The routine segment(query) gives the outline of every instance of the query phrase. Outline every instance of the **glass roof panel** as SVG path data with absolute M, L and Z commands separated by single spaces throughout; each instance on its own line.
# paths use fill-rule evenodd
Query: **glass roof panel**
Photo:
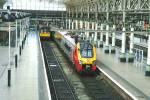
M 12 9 L 16 9 L 31 10 L 45 10 L 60 11 L 65 11 L 66 9 L 64 2 L 64 0 L 12 0 Z

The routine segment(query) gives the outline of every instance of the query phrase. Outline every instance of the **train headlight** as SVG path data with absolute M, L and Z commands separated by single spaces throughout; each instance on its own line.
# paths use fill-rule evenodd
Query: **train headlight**
M 97 60 L 93 61 L 93 65 L 95 66 L 96 65 L 96 61 Z
M 79 64 L 82 65 L 82 61 L 80 59 Z

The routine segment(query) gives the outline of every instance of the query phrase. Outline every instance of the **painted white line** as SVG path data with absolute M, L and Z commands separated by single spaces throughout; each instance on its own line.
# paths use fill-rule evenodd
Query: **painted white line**
M 126 89 L 119 83 L 108 74 L 102 69 L 98 66 L 96 67 L 103 73 L 114 83 L 126 93 L 134 100 L 138 100 L 138 98 L 136 97 Z
M 46 84 L 48 95 L 48 99 L 51 100 L 51 97 L 50 90 L 48 82 L 48 78 L 46 74 L 46 70 L 44 58 L 42 47 L 40 42 L 40 38 L 38 33 L 38 36 L 39 40 L 41 55 L 42 53 L 42 61 L 44 65 L 43 68 L 44 66 L 44 75 L 46 79 Z
M 56 65 L 50 65 L 50 66 L 54 67 L 52 66 L 58 66 Z

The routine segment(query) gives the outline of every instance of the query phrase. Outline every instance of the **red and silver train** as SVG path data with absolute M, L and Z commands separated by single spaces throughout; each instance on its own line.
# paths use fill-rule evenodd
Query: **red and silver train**
M 57 43 L 60 47 L 65 53 L 75 66 L 76 71 L 80 73 L 85 72 L 95 72 L 97 70 L 96 63 L 96 48 L 90 43 L 86 41 L 82 41 L 81 43 L 81 41 L 77 43 L 75 43 L 75 39 L 71 37 L 68 33 L 69 32 L 56 32 L 54 36 L 54 38 Z

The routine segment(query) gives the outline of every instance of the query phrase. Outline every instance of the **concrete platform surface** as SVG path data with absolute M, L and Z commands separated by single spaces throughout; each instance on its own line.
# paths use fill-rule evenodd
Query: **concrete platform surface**
M 129 92 L 134 95 L 134 96 L 140 100 L 150 100 L 150 77 L 146 77 L 144 74 L 145 68 L 143 64 L 143 63 L 136 64 L 139 63 L 135 61 L 134 63 L 122 63 L 120 62 L 118 56 L 119 58 L 119 52 L 116 48 L 116 54 L 105 54 L 103 49 L 99 48 L 97 48 L 97 53 L 98 67 L 105 71 L 107 73 L 122 86 Z
M 37 36 L 36 32 L 30 32 L 27 38 L 26 42 L 25 47 L 22 52 L 22 54 L 19 60 L 18 66 L 16 69 L 13 63 L 11 66 L 11 72 L 12 70 L 11 76 L 12 74 L 11 81 L 11 87 L 8 87 L 7 84 L 7 67 L 4 71 L 0 78 L 0 100 L 43 100 L 49 100 L 49 94 L 48 93 L 46 79 L 44 69 L 44 64 L 42 61 L 42 56 L 38 39 L 38 34 Z M 2 62 L 0 62 L 6 64 L 7 62 L 7 58 L 2 60 L 4 61 Z M 0 51 L 1 54 L 3 52 L 1 51 Z

